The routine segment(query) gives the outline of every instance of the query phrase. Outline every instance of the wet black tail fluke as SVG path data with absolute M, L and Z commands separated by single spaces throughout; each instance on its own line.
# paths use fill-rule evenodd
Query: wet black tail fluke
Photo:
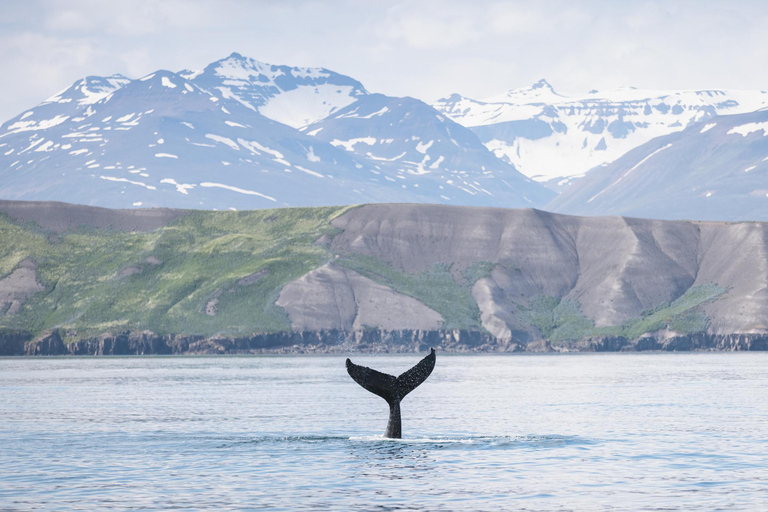
M 352 379 L 367 390 L 385 399 L 390 407 L 390 416 L 385 436 L 389 438 L 401 438 L 401 430 L 400 402 L 403 398 L 426 380 L 434 369 L 436 358 L 434 347 L 429 354 L 414 367 L 397 377 L 377 371 L 367 367 L 356 365 L 347 358 L 346 363 L 347 370 Z

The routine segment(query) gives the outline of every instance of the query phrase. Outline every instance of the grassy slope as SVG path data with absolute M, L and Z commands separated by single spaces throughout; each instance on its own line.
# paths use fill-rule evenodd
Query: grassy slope
M 53 327 L 77 330 L 80 335 L 130 329 L 149 329 L 157 333 L 242 334 L 289 329 L 288 319 L 282 309 L 274 305 L 277 294 L 284 284 L 323 264 L 331 258 L 328 250 L 314 243 L 320 236 L 336 231 L 328 222 L 347 208 L 301 208 L 269 211 L 230 212 L 194 212 L 169 226 L 151 233 L 126 233 L 108 230 L 83 229 L 59 236 L 56 243 L 49 242 L 49 236 L 34 225 L 19 226 L 0 216 L 0 258 L 0 276 L 6 275 L 23 259 L 32 256 L 38 264 L 38 278 L 47 291 L 33 296 L 16 316 L 0 317 L 0 328 L 25 329 L 36 332 Z M 248 286 L 236 286 L 237 280 L 261 270 L 268 271 L 263 278 Z M 219 303 L 216 317 L 203 314 L 206 303 L 218 294 Z M 141 273 L 120 277 L 121 272 L 130 267 L 141 267 Z M 161 265 L 151 265 L 146 260 L 151 256 L 162 261 Z
M 16 316 L 0 316 L 0 329 L 27 330 L 36 333 L 52 327 L 75 330 L 81 336 L 126 330 L 150 330 L 162 334 L 238 335 L 289 330 L 291 326 L 283 309 L 273 305 L 282 286 L 332 259 L 333 255 L 324 247 L 315 243 L 320 236 L 336 232 L 329 222 L 348 208 L 301 208 L 242 212 L 196 212 L 152 233 L 127 233 L 109 230 L 82 229 L 53 238 L 34 224 L 19 225 L 0 214 L 0 278 L 6 276 L 22 261 L 30 256 L 38 263 L 37 276 L 47 290 L 32 297 Z M 725 292 L 714 284 L 690 289 L 684 296 L 617 327 L 598 328 L 582 314 L 577 303 L 552 297 L 535 297 L 526 306 L 518 305 L 526 321 L 553 342 L 565 342 L 595 335 L 621 335 L 631 338 L 668 326 L 679 332 L 697 332 L 707 329 L 707 319 L 697 307 Z M 343 255 L 336 262 L 419 300 L 446 318 L 445 328 L 481 329 L 479 310 L 471 295 L 471 287 L 478 279 L 489 276 L 494 264 L 480 261 L 469 267 L 458 284 L 444 264 L 417 275 L 404 274 L 378 259 L 361 255 Z M 250 285 L 237 285 L 239 279 L 264 270 L 266 275 Z M 205 315 L 205 305 L 214 298 L 218 299 L 216 316 Z M 126 269 L 139 266 L 142 272 L 120 277 Z M 148 263 L 148 256 L 163 261 L 158 266 Z
M 649 311 L 644 312 L 641 317 L 631 319 L 619 326 L 603 327 L 597 328 L 592 321 L 585 317 L 575 301 L 553 297 L 537 297 L 530 301 L 529 307 L 524 309 L 527 320 L 539 329 L 543 336 L 554 342 L 563 342 L 581 339 L 586 336 L 623 336 L 629 339 L 634 339 L 645 333 L 669 328 L 682 334 L 687 334 L 705 331 L 708 325 L 708 318 L 698 309 L 702 304 L 716 299 L 728 290 L 714 284 L 692 287 L 681 297 L 670 303 L 664 303 Z
M 371 256 L 353 254 L 337 259 L 336 263 L 356 271 L 373 280 L 404 294 L 415 298 L 442 315 L 445 320 L 444 329 L 482 329 L 480 321 L 480 312 L 477 304 L 471 294 L 471 287 L 478 279 L 489 275 L 493 265 L 488 262 L 478 262 L 467 268 L 464 276 L 466 283 L 458 284 L 451 274 L 449 268 L 441 264 L 436 264 L 429 270 L 416 275 L 406 274 L 393 268 L 386 263 Z

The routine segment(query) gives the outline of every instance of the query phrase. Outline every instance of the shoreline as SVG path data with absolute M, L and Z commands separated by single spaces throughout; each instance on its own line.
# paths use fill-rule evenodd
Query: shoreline
M 338 330 L 268 333 L 237 337 L 188 335 L 159 335 L 149 331 L 137 332 L 107 333 L 93 337 L 78 339 L 65 343 L 60 330 L 46 331 L 35 339 L 28 331 L 0 332 L 0 356 L 124 356 L 147 355 L 243 355 L 247 354 L 284 355 L 317 354 L 382 354 L 419 353 L 434 347 L 445 353 L 468 354 L 555 353 L 626 352 L 709 352 L 768 351 L 768 334 L 738 333 L 723 335 L 700 333 L 683 335 L 663 331 L 632 340 L 618 336 L 591 337 L 576 341 L 556 344 L 544 339 L 526 343 L 496 338 L 486 332 L 457 330 L 435 331 L 401 330 L 394 331 L 372 330 L 347 332 Z

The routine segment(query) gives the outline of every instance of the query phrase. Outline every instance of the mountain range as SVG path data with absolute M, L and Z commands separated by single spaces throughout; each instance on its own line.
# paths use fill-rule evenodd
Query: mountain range
M 633 150 L 611 163 L 593 170 L 562 193 L 547 205 L 547 210 L 582 215 L 621 215 L 635 217 L 666 219 L 727 220 L 735 221 L 768 220 L 768 109 L 750 113 L 716 117 L 689 127 L 682 131 L 656 138 Z
M 266 64 L 234 53 L 199 70 L 158 71 L 134 80 L 123 76 L 87 77 L 0 125 L 0 199 L 53 200 L 116 208 L 258 209 L 286 206 L 315 206 L 397 202 L 510 207 L 533 207 L 576 214 L 624 215 L 668 219 L 768 220 L 768 212 L 763 204 L 768 187 L 763 161 L 768 156 L 760 128 L 768 119 L 768 94 L 764 91 L 694 90 L 664 91 L 627 88 L 569 97 L 558 93 L 545 81 L 479 101 L 455 94 L 430 104 L 410 97 L 392 97 L 368 91 L 358 80 L 323 68 L 305 68 Z
M 324 69 L 274 66 L 233 54 L 198 71 L 159 71 L 133 81 L 121 76 L 86 78 L 0 126 L 0 197 L 8 199 L 55 200 L 112 207 L 172 207 L 214 209 L 231 209 L 352 204 L 369 201 L 447 203 L 508 206 L 533 206 L 545 204 L 555 193 L 519 173 L 513 166 L 494 157 L 472 131 L 446 118 L 422 101 L 368 93 L 359 82 Z
M 529 87 L 512 90 L 502 95 L 482 100 L 475 100 L 455 94 L 434 103 L 435 108 L 453 120 L 473 130 L 487 147 L 503 160 L 515 165 L 518 170 L 538 181 L 545 182 L 557 190 L 594 168 L 615 160 L 651 139 L 679 131 L 718 115 L 745 113 L 768 107 L 768 92 L 715 90 L 669 91 L 627 88 L 605 91 L 591 91 L 585 95 L 570 97 L 558 94 L 545 79 Z
M 615 217 L 574 217 L 540 211 L 411 204 L 257 210 L 244 212 L 156 209 L 115 210 L 57 203 L 0 201 L 0 230 L 4 239 L 0 252 L 0 354 L 101 354 L 258 351 L 414 351 L 430 345 L 456 351 L 768 349 L 767 224 L 644 220 Z

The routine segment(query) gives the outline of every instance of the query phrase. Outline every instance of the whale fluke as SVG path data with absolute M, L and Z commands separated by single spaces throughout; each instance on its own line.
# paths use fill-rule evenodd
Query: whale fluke
M 436 358 L 435 349 L 431 348 L 430 353 L 412 368 L 397 377 L 366 367 L 353 364 L 349 358 L 346 361 L 347 370 L 352 379 L 365 389 L 385 399 L 390 406 L 390 414 L 385 437 L 390 438 L 401 438 L 401 426 L 400 403 L 405 396 L 425 381 L 434 369 Z

